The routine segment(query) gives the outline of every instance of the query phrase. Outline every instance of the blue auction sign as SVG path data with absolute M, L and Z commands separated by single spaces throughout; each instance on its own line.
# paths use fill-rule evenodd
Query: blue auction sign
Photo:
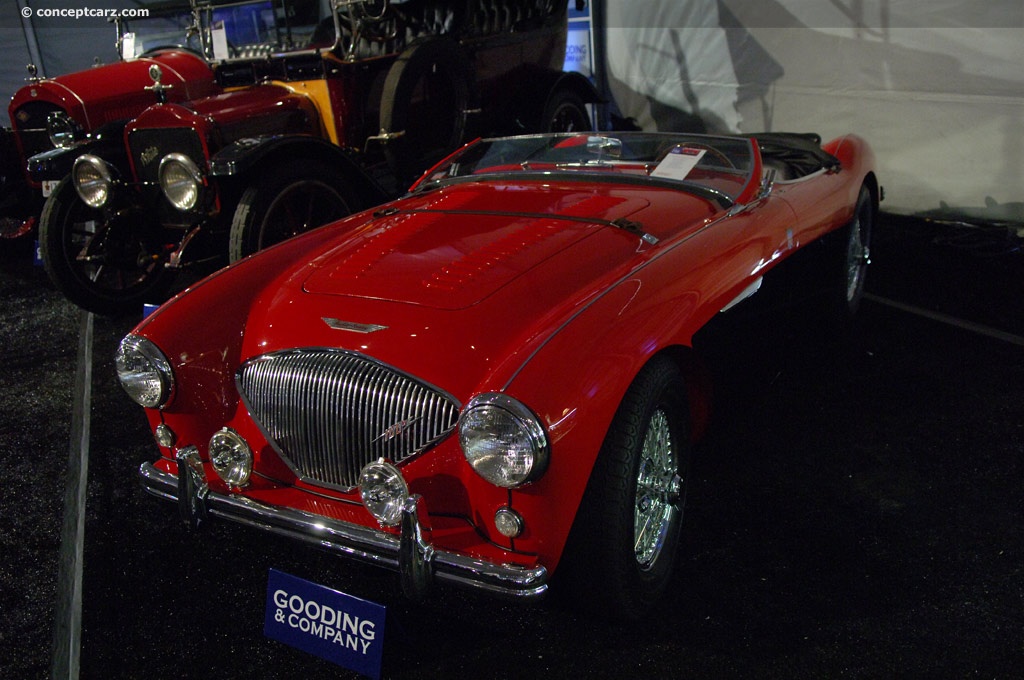
M 566 54 L 563 70 L 577 72 L 589 77 L 593 76 L 594 68 L 592 50 L 592 39 L 591 20 L 589 2 L 583 9 L 575 9 L 575 3 L 570 2 Z
M 307 652 L 372 678 L 380 678 L 382 663 L 386 608 L 378 604 L 350 596 L 335 590 L 271 569 L 269 573 L 264 631 L 266 636 Z

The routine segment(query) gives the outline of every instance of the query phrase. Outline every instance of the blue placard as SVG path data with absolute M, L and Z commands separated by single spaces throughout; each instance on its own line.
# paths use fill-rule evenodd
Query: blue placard
M 386 608 L 375 603 L 353 597 L 271 568 L 269 572 L 264 631 L 266 636 L 330 661 L 341 666 L 373 678 L 381 678 Z

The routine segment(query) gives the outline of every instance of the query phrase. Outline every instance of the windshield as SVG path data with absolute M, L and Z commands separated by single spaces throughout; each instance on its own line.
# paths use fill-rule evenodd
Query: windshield
M 118 50 L 122 59 L 132 59 L 162 48 L 171 48 L 186 49 L 200 54 L 202 50 L 191 7 L 183 2 L 179 8 L 162 8 L 158 11 L 152 11 L 149 16 L 118 20 Z
M 600 181 L 647 182 L 653 184 L 698 188 L 734 203 L 750 181 L 754 165 L 752 143 L 745 138 L 663 133 L 587 133 L 581 134 L 540 135 L 481 140 L 441 163 L 426 175 L 417 187 L 469 177 L 479 179 L 488 174 L 515 175 L 525 178 L 561 176 Z
M 217 60 L 250 59 L 286 52 L 304 49 L 308 46 L 317 30 L 329 32 L 333 36 L 333 19 L 328 10 L 321 18 L 321 3 L 317 0 L 253 0 L 238 2 L 223 2 L 219 0 L 212 3 L 199 5 L 199 16 L 206 57 Z

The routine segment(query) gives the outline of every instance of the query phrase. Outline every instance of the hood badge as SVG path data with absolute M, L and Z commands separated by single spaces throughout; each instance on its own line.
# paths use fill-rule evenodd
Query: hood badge
M 353 322 L 343 321 L 335 318 L 325 317 L 321 319 L 331 328 L 337 330 L 341 330 L 365 334 L 371 333 L 387 329 L 387 326 L 375 324 L 362 324 Z
M 148 165 L 154 161 L 159 155 L 159 149 L 154 146 L 150 146 L 145 148 L 140 155 L 140 160 L 143 165 Z
M 386 443 L 391 441 L 403 435 L 414 425 L 419 421 L 423 419 L 423 416 L 415 418 L 402 420 L 391 425 L 382 432 L 372 443 L 383 440 Z

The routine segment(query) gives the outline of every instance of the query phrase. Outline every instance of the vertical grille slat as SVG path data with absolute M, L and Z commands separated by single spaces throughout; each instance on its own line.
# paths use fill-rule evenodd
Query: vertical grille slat
M 240 367 L 236 379 L 239 392 L 249 412 L 273 446 L 298 475 L 308 481 L 346 490 L 357 486 L 359 471 L 368 463 L 381 457 L 399 463 L 437 443 L 455 428 L 460 406 L 454 398 L 438 389 L 359 353 L 327 348 L 307 348 L 276 352 L 249 360 Z

